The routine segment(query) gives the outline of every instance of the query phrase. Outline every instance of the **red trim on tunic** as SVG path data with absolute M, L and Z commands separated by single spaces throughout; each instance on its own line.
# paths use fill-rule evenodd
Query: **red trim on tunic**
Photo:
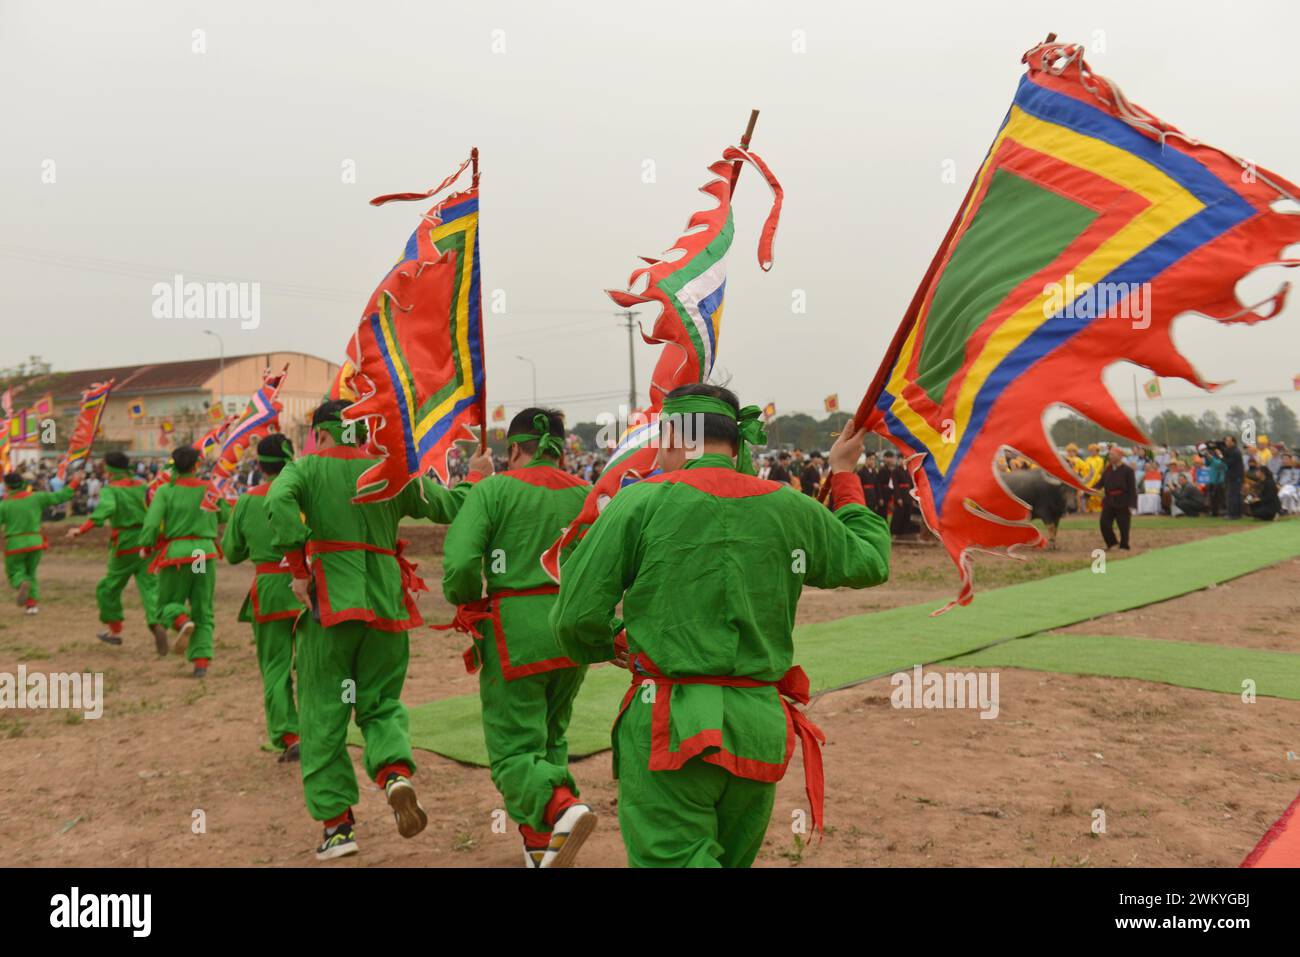
M 547 465 L 538 465 L 503 471 L 498 475 L 513 478 L 530 485 L 555 490 L 577 487 L 586 487 L 587 483 L 579 478 L 556 467 Z
M 841 507 L 848 504 L 857 504 L 865 506 L 865 496 L 862 484 L 858 477 L 852 472 L 833 473 L 831 480 L 831 493 L 837 510 Z
M 406 540 L 398 540 L 395 551 L 359 542 L 308 540 L 305 549 L 307 556 L 324 553 L 361 550 L 394 556 L 398 562 L 402 580 L 404 604 L 409 617 L 403 620 L 380 618 L 371 609 L 357 608 L 334 612 L 330 607 L 326 578 L 322 562 L 311 562 L 311 569 L 320 606 L 320 621 L 325 628 L 348 621 L 363 621 L 376 630 L 391 632 L 405 631 L 423 624 L 423 620 L 419 613 L 412 595 L 412 591 L 428 591 L 427 586 L 415 573 L 416 565 L 403 557 Z
M 270 488 L 270 483 L 263 483 L 256 486 L 248 488 L 244 494 L 259 497 L 264 497 Z
M 263 576 L 272 575 L 291 574 L 290 570 L 277 561 L 258 563 L 255 567 L 255 576 L 249 592 L 250 602 L 252 607 L 254 622 L 261 623 L 296 618 L 301 613 L 301 609 L 294 609 L 265 614 L 260 611 L 258 596 L 258 583 Z
M 212 558 L 221 559 L 223 555 L 219 542 L 214 539 L 202 536 L 188 535 L 171 538 L 161 537 L 155 548 L 156 554 L 148 569 L 150 573 L 156 573 L 166 567 L 178 567 L 192 563 L 199 556 L 192 555 L 185 557 L 169 559 L 164 557 L 170 543 L 175 541 L 198 540 L 213 540 L 216 549 L 215 553 L 205 552 L 202 557 L 205 561 Z
M 132 479 L 123 479 L 121 480 L 111 481 L 107 483 L 110 487 L 119 488 L 129 488 L 140 487 L 148 484 L 142 480 Z
M 208 486 L 209 482 L 196 478 L 180 478 L 175 480 L 173 484 L 177 486 L 189 488 L 204 488 Z
M 724 498 L 746 498 L 773 493 L 783 487 L 782 483 L 747 475 L 728 468 L 704 466 L 696 468 L 682 469 L 651 476 L 641 481 L 649 483 L 668 482 L 688 485 L 707 494 Z
M 47 550 L 49 546 L 47 536 L 42 528 L 39 532 L 41 536 L 42 541 L 40 545 L 35 545 L 23 548 L 13 549 L 7 549 L 4 553 L 5 556 L 30 552 L 35 551 Z M 18 534 L 38 534 L 35 532 L 17 533 Z
M 495 642 L 501 663 L 503 676 L 507 681 L 563 668 L 578 667 L 577 663 L 564 655 L 523 665 L 511 665 L 508 646 L 500 615 L 500 599 L 545 594 L 558 594 L 558 585 L 545 585 L 529 589 L 502 589 L 485 598 L 458 606 L 453 622 L 429 626 L 435 630 L 454 630 L 471 636 L 471 646 L 462 654 L 467 673 L 474 674 L 482 665 L 482 655 L 478 645 L 485 639 L 477 627 L 480 621 L 492 620 Z

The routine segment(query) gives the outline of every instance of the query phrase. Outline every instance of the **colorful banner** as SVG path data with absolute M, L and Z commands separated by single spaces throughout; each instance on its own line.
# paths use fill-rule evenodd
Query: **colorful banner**
M 652 474 L 657 456 L 658 416 L 665 395 L 683 384 L 705 382 L 714 364 L 724 309 L 726 281 L 725 258 L 734 236 L 731 202 L 732 179 L 736 162 L 752 164 L 772 190 L 773 202 L 761 232 L 758 247 L 759 266 L 764 272 L 771 269 L 773 244 L 783 199 L 783 190 L 762 159 L 752 152 L 729 146 L 709 168 L 714 177 L 699 190 L 717 201 L 716 208 L 698 211 L 689 220 L 686 231 L 668 252 L 682 254 L 664 259 L 643 258 L 647 265 L 632 272 L 627 291 L 606 290 L 611 299 L 624 309 L 643 304 L 658 304 L 659 310 L 650 334 L 642 334 L 646 343 L 663 345 L 651 379 L 648 405 L 629 417 L 629 422 L 577 518 L 542 557 L 543 569 L 558 582 L 560 553 L 585 532 L 608 501 L 626 483 Z
M 234 498 L 234 491 L 229 482 L 246 450 L 277 429 L 282 406 L 276 400 L 288 369 L 287 363 L 281 372 L 273 374 L 268 369 L 264 376 L 264 384 L 250 399 L 245 411 L 227 431 L 221 441 L 221 450 L 212 472 L 202 503 L 202 509 L 216 511 L 221 497 Z
M 94 440 L 99 433 L 100 423 L 107 401 L 115 380 L 111 379 L 106 382 L 96 383 L 82 393 L 79 409 L 67 451 L 57 465 L 57 475 L 60 480 L 66 479 L 68 469 L 73 463 L 84 462 L 90 454 Z
M 372 502 L 396 496 L 410 481 L 432 469 L 445 484 L 449 483 L 448 455 L 457 440 L 477 438 L 471 427 L 485 425 L 485 374 L 480 282 L 478 168 L 468 191 L 452 193 L 429 210 L 407 242 L 401 256 L 373 293 L 347 352 L 356 371 L 344 384 L 359 397 L 344 413 L 345 421 L 370 419 L 370 449 L 382 458 L 358 478 L 356 502 Z M 478 155 L 476 150 L 458 171 L 428 193 L 383 195 L 371 201 L 374 206 L 394 200 L 428 199 L 453 184 Z
M 1226 323 L 1255 322 L 1278 314 L 1288 287 L 1258 304 L 1243 307 L 1234 290 L 1239 278 L 1278 261 L 1285 247 L 1300 241 L 1300 217 L 1270 208 L 1300 194 L 1294 185 L 1266 170 L 1194 140 L 1137 106 L 1084 62 L 1082 45 L 1048 42 L 1024 54 L 1028 69 L 982 165 L 925 276 L 856 415 L 856 422 L 884 435 L 902 454 L 912 474 L 922 516 L 957 566 L 962 586 L 953 604 L 968 604 L 972 596 L 972 554 L 979 549 L 1005 552 L 1045 544 L 1024 503 L 1001 486 L 992 463 L 1007 446 L 1064 482 L 1080 488 L 1080 479 L 1056 450 L 1043 424 L 1050 407 L 1065 406 L 1137 444 L 1149 442 L 1113 398 L 1102 379 L 1104 369 L 1122 359 L 1144 366 L 1158 377 L 1176 377 L 1213 389 L 1174 346 L 1170 331 L 1175 316 L 1191 310 Z

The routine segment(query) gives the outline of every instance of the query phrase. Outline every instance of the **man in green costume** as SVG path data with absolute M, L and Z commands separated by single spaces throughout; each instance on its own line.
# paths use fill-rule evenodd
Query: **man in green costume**
M 201 506 L 209 483 L 193 475 L 201 453 L 188 445 L 172 451 L 172 480 L 158 488 L 147 510 L 141 531 L 142 555 L 152 546 L 155 553 L 149 570 L 158 574 L 157 622 L 152 626 L 159 654 L 167 654 L 169 627 L 177 633 L 171 649 L 178 654 L 187 654 L 196 678 L 206 677 L 213 652 L 214 616 L 213 602 L 220 523 L 227 520 L 231 510 L 224 497 L 218 499 L 217 510 L 205 510 Z
M 262 678 L 264 711 L 271 744 L 281 750 L 281 763 L 299 760 L 299 721 L 293 686 L 294 623 L 304 608 L 292 591 L 292 572 L 283 560 L 283 552 L 272 545 L 266 497 L 278 475 L 293 459 L 293 445 L 286 436 L 276 433 L 262 439 L 257 448 L 258 461 L 267 481 L 248 489 L 237 501 L 222 541 L 223 557 L 233 565 L 251 559 L 255 564 L 254 580 L 239 612 L 239 620 L 252 623 L 256 653 Z
M 505 800 L 505 809 L 523 836 L 525 865 L 532 867 L 568 867 L 597 820 L 589 806 L 577 800 L 577 787 L 568 767 L 566 729 L 587 668 L 562 655 L 547 620 L 558 590 L 540 565 L 541 555 L 580 511 L 590 486 L 561 469 L 565 431 L 561 412 L 529 407 L 513 418 L 508 430 L 508 470 L 478 483 L 450 527 L 444 549 L 444 595 L 459 607 L 455 627 L 473 633 L 473 644 L 466 654 L 467 671 L 479 670 L 482 721 L 493 781 Z
M 122 594 L 128 582 L 134 577 L 141 599 L 147 624 L 151 631 L 158 622 L 157 607 L 158 578 L 149 571 L 149 560 L 139 552 L 146 544 L 141 535 L 146 508 L 144 499 L 147 482 L 134 476 L 126 453 L 113 451 L 105 454 L 104 461 L 108 480 L 102 489 L 96 508 L 82 525 L 68 530 L 66 537 L 70 540 L 106 523 L 112 528 L 107 573 L 96 586 L 96 599 L 100 621 L 106 628 L 96 636 L 107 644 L 120 645 L 124 615 Z M 166 652 L 165 642 L 159 649 L 161 654 Z
M 30 615 L 38 614 L 39 590 L 37 571 L 43 551 L 49 547 L 41 527 L 43 511 L 47 508 L 71 500 L 80 482 L 79 477 L 57 492 L 32 490 L 28 481 L 20 473 L 12 472 L 4 476 L 6 495 L 0 502 L 0 528 L 5 534 L 4 557 L 6 576 L 10 585 L 17 590 L 16 605 Z
M 352 807 L 358 799 L 358 786 L 345 739 L 352 714 L 363 734 L 365 771 L 384 790 L 402 837 L 414 837 L 428 821 L 409 779 L 415 770 L 409 739 L 409 718 L 400 698 L 409 654 L 408 630 L 423 624 L 411 593 L 425 587 L 402 554 L 404 543 L 396 540 L 400 519 L 410 516 L 449 524 L 469 491 L 470 481 L 449 490 L 421 477 L 390 499 L 354 505 L 358 477 L 378 460 L 358 446 L 366 441 L 364 424 L 340 421 L 349 402 L 337 399 L 320 405 L 311 421 L 318 451 L 293 462 L 282 471 L 265 498 L 272 528 L 271 546 L 281 551 L 294 576 L 294 592 L 307 607 L 296 629 L 300 742 L 304 794 L 310 816 L 324 824 L 324 839 L 315 854 L 320 861 L 357 853 Z M 492 470 L 489 455 L 470 459 L 471 481 Z
M 820 829 L 823 795 L 818 729 L 785 699 L 808 701 L 808 678 L 793 662 L 792 631 L 801 588 L 869 587 L 887 580 L 890 539 L 887 523 L 866 507 L 854 467 L 862 451 L 863 433 L 848 425 L 830 452 L 835 512 L 788 487 L 752 476 L 748 444 L 764 441 L 756 405 L 741 410 L 733 393 L 715 386 L 689 385 L 670 392 L 662 408 L 659 462 L 662 472 L 618 492 L 562 567 L 560 595 L 550 618 L 561 650 L 576 661 L 626 660 L 633 678 L 612 734 L 620 826 L 631 866 L 750 866 L 761 846 L 773 806 L 776 783 L 783 777 L 797 739 L 802 743 L 812 823 Z M 626 648 L 614 646 L 620 622 L 610 620 L 622 599 Z

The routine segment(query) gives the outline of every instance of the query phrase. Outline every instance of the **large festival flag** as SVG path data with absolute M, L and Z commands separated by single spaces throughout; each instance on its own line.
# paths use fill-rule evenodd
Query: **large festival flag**
M 1067 483 L 1080 488 L 1080 479 L 1056 451 L 1044 425 L 1044 414 L 1061 405 L 1136 443 L 1148 440 L 1115 401 L 1101 378 L 1106 367 L 1123 359 L 1213 390 L 1175 347 L 1169 333 L 1175 316 L 1192 310 L 1224 323 L 1254 323 L 1279 312 L 1287 289 L 1245 308 L 1233 292 L 1239 278 L 1276 261 L 1285 247 L 1300 240 L 1300 217 L 1271 208 L 1300 190 L 1274 174 L 1191 138 L 1127 100 L 1114 84 L 1090 71 L 1080 46 L 1050 39 L 1024 55 L 1029 70 L 854 419 L 886 437 L 902 452 L 913 476 L 922 515 L 960 571 L 960 594 L 945 609 L 971 602 L 973 551 L 1013 554 L 1018 547 L 1044 544 L 1025 503 L 1002 487 L 992 463 L 1005 446 Z
M 543 568 L 558 582 L 562 550 L 582 535 L 621 486 L 652 474 L 657 455 L 658 415 L 665 396 L 680 385 L 705 381 L 713 368 L 720 335 L 726 285 L 725 259 L 733 241 L 734 229 L 731 200 L 739 164 L 750 164 L 762 175 L 773 192 L 773 202 L 759 238 L 758 259 L 761 270 L 769 271 L 773 263 L 773 244 L 783 199 L 782 187 L 760 156 L 743 147 L 728 147 L 709 168 L 714 177 L 699 190 L 716 200 L 717 207 L 696 212 L 689 220 L 686 231 L 662 259 L 642 257 L 647 265 L 632 272 L 627 291 L 606 290 L 612 301 L 625 308 L 641 304 L 657 304 L 660 309 L 649 334 L 641 333 L 646 343 L 663 345 L 652 374 L 647 407 L 629 413 L 628 423 L 576 519 L 541 557 Z
M 71 464 L 84 461 L 88 458 L 95 438 L 99 432 L 100 423 L 107 401 L 115 380 L 111 379 L 106 382 L 96 383 L 83 391 L 77 415 L 67 451 L 57 465 L 56 473 L 60 480 L 66 479 L 68 469 Z
M 347 384 L 350 379 L 355 372 L 355 368 L 350 359 L 346 359 L 339 368 L 328 394 L 328 398 L 332 400 L 345 400 L 352 402 L 357 399 L 357 395 Z
M 485 384 L 478 227 L 479 211 L 477 149 L 463 165 L 437 187 L 424 193 L 390 194 L 370 200 L 373 206 L 396 200 L 429 199 L 453 184 L 472 163 L 474 167 L 470 190 L 450 194 L 425 213 L 398 260 L 373 293 L 347 352 L 355 370 L 344 384 L 359 397 L 342 414 L 347 421 L 369 418 L 370 447 L 382 460 L 358 477 L 356 503 L 393 498 L 411 481 L 432 468 L 445 485 L 449 480 L 447 460 L 456 440 L 478 440 L 471 427 L 485 425 Z
M 273 373 L 269 370 L 265 373 L 263 386 L 251 397 L 243 413 L 224 435 L 219 456 L 214 466 L 210 480 L 202 502 L 202 508 L 215 512 L 221 497 L 230 497 L 230 480 L 246 450 L 277 429 L 282 406 L 276 399 L 288 369 L 287 363 L 279 373 Z

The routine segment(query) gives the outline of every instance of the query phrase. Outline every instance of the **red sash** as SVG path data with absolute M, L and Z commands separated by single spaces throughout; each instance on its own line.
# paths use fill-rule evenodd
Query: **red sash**
M 804 706 L 810 701 L 810 685 L 808 677 L 800 666 L 792 666 L 779 681 L 765 681 L 744 677 L 722 676 L 695 676 L 665 677 L 645 654 L 638 652 L 631 657 L 628 664 L 632 677 L 632 683 L 621 704 L 616 723 L 646 679 L 658 686 L 697 684 L 742 688 L 776 687 L 787 716 L 800 742 L 805 772 L 805 786 L 810 805 L 814 826 L 820 833 L 823 829 L 825 781 L 820 745 L 825 742 L 825 734 L 802 711 L 792 706 L 786 698 Z
M 148 569 L 149 573 L 155 574 L 165 567 L 172 567 L 187 564 L 193 561 L 192 557 L 177 559 L 169 559 L 165 558 L 168 547 L 171 542 L 189 540 L 210 540 L 200 536 L 190 535 L 169 538 L 165 537 L 161 538 L 155 546 L 155 555 Z M 214 539 L 210 539 L 214 541 L 215 553 L 218 558 L 224 557 L 219 542 Z
M 500 598 L 548 594 L 558 594 L 558 585 L 551 584 L 528 589 L 502 589 L 486 597 L 458 606 L 452 621 L 441 625 L 430 625 L 435 630 L 453 630 L 471 636 L 471 645 L 462 653 L 467 673 L 474 674 L 482 665 L 482 652 L 480 647 L 484 637 L 478 627 L 479 621 L 492 620 L 498 644 L 504 647 L 505 637 L 500 618 Z M 511 667 L 508 658 L 503 655 L 502 666 L 507 679 L 527 673 L 532 666 Z M 561 658 L 571 667 L 573 662 Z
M 404 540 L 397 540 L 395 549 L 391 550 L 367 543 L 323 540 L 309 540 L 306 544 L 306 555 L 311 556 L 318 554 L 361 550 L 395 557 L 400 569 L 402 586 L 407 593 L 422 591 L 428 591 L 427 584 L 416 574 L 417 564 L 404 557 L 404 550 L 408 543 Z

